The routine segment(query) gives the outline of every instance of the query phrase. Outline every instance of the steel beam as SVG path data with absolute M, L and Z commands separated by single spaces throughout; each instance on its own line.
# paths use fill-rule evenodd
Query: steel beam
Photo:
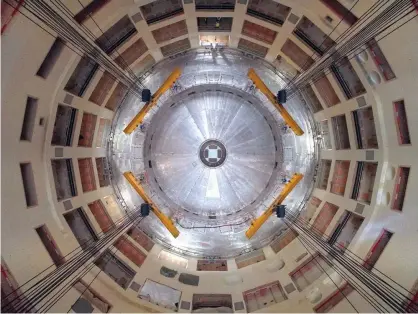
M 255 85 L 269 100 L 276 108 L 282 116 L 285 122 L 293 131 L 296 135 L 300 136 L 304 134 L 303 130 L 299 126 L 296 122 L 284 107 L 283 105 L 278 102 L 276 97 L 264 83 L 259 76 L 258 76 L 253 68 L 249 68 L 248 77 Z
M 280 205 L 297 184 L 298 184 L 303 177 L 303 175 L 299 173 L 295 173 L 290 180 L 284 187 L 280 194 L 274 201 L 266 211 L 259 217 L 251 222 L 249 229 L 245 233 L 249 240 L 260 228 L 268 219 L 274 212 L 276 206 Z
M 146 193 L 143 188 L 139 181 L 136 179 L 132 172 L 125 172 L 123 175 L 131 185 L 144 201 L 150 205 L 153 212 L 159 219 L 167 229 L 173 236 L 175 238 L 179 237 L 179 232 L 178 230 L 171 219 L 161 212 Z
M 124 133 L 131 134 L 142 122 L 146 114 L 157 104 L 158 100 L 166 91 L 172 87 L 176 80 L 180 77 L 181 73 L 181 68 L 176 68 L 168 77 L 156 92 L 152 96 L 151 101 L 147 102 L 133 119 L 124 129 Z

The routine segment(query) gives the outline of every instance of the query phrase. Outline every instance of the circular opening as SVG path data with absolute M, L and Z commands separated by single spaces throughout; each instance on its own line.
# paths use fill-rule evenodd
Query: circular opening
M 215 168 L 221 166 L 225 162 L 227 154 L 225 146 L 218 140 L 211 139 L 204 142 L 200 147 L 199 152 L 199 156 L 202 163 L 207 166 L 211 168 Z
M 393 180 L 395 177 L 396 171 L 395 167 L 391 166 L 389 166 L 386 174 L 386 180 Z
M 368 74 L 368 79 L 371 85 L 375 86 L 376 85 L 380 84 L 381 82 L 381 78 L 379 74 L 375 71 L 373 71 Z
M 363 63 L 363 64 L 367 62 L 368 58 L 368 55 L 366 51 L 363 51 L 357 55 L 357 59 L 362 63 Z
M 386 192 L 386 198 L 385 202 L 386 200 L 386 205 L 389 206 L 390 204 L 391 196 L 390 192 Z

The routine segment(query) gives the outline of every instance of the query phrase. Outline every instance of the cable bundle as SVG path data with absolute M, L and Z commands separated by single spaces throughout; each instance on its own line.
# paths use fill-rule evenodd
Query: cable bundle
M 35 310 L 39 312 L 46 312 L 68 292 L 76 282 L 90 271 L 95 266 L 94 262 L 100 255 L 105 247 L 115 242 L 115 240 L 133 226 L 137 225 L 143 218 L 138 211 L 132 214 L 127 214 L 117 221 L 115 226 L 111 230 L 106 233 L 102 232 L 99 241 L 89 240 L 89 245 L 83 250 L 81 246 L 78 247 L 63 258 L 69 258 L 65 263 L 34 283 L 35 278 L 39 278 L 55 265 L 52 265 L 28 281 L 4 298 L 5 301 L 11 295 L 17 293 L 24 288 L 25 291 L 7 302 L 6 304 L 2 304 L 2 312 L 30 312 Z
M 354 58 L 359 53 L 363 52 L 366 48 L 360 49 L 374 38 L 378 41 L 386 37 L 416 17 L 415 8 L 413 2 L 409 0 L 397 0 L 382 10 L 382 9 L 389 1 L 378 0 L 370 9 L 366 11 L 356 23 L 336 39 L 336 44 L 323 56 L 318 58 L 315 62 L 309 69 L 298 76 L 296 76 L 287 84 L 288 98 L 292 98 L 297 92 L 303 89 L 312 82 L 315 82 L 331 71 L 329 67 L 343 65 L 346 60 Z M 401 24 L 395 27 L 396 24 L 410 15 L 408 19 Z M 381 38 L 376 38 L 381 34 Z
M 332 245 L 326 242 L 331 238 L 323 235 L 320 231 L 313 227 L 308 228 L 308 222 L 292 213 L 287 213 L 285 219 L 283 220 L 288 227 L 299 234 L 297 238 L 310 254 L 317 252 L 326 252 L 322 256 L 325 261 L 354 289 L 378 312 L 395 312 L 402 313 L 406 311 L 406 305 L 413 301 L 410 292 L 399 284 L 378 270 L 373 268 L 374 272 L 364 266 L 368 263 L 354 253 L 347 249 L 344 253 L 338 250 Z M 408 312 L 418 312 L 418 304 L 414 303 L 408 307 Z M 339 290 L 353 307 L 357 311 L 355 307 L 347 298 L 343 291 L 336 285 L 334 281 L 330 278 Z M 322 266 L 317 262 L 315 263 L 326 273 Z
M 121 55 L 117 52 L 121 59 L 129 75 L 124 71 L 101 49 L 93 42 L 97 39 L 90 30 L 83 25 L 78 24 L 67 7 L 59 1 L 46 2 L 41 0 L 28 0 L 23 3 L 23 8 L 56 33 L 59 37 L 65 41 L 67 46 L 81 56 L 87 55 L 91 59 L 98 64 L 121 82 L 134 94 L 140 99 L 142 90 L 146 88 L 140 81 L 140 79 L 135 75 Z M 20 7 L 19 11 L 25 16 L 52 35 L 52 34 L 25 14 Z M 6 0 L 6 4 L 15 7 L 15 5 Z M 54 4 L 57 10 L 54 10 L 49 3 Z M 104 33 L 93 19 L 92 19 L 102 33 Z M 72 44 L 69 47 L 68 43 Z

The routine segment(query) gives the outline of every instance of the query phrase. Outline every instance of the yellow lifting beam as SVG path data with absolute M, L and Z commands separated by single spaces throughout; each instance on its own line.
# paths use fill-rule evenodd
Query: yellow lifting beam
M 144 201 L 149 204 L 153 212 L 173 236 L 175 238 L 179 237 L 179 232 L 178 230 L 171 219 L 162 213 L 156 206 L 145 192 L 141 184 L 140 183 L 135 177 L 132 172 L 125 172 L 123 175 Z
M 265 212 L 261 216 L 256 219 L 252 221 L 250 226 L 246 233 L 247 238 L 250 239 L 268 219 L 274 212 L 276 206 L 280 205 L 297 184 L 298 184 L 303 177 L 303 175 L 299 173 L 295 173 L 290 180 L 284 187 L 280 194 Z
M 180 77 L 181 73 L 181 68 L 175 68 L 173 72 L 169 76 L 160 87 L 152 96 L 151 101 L 147 102 L 139 112 L 127 126 L 124 130 L 124 133 L 131 134 L 142 122 L 146 114 L 156 105 L 158 100 L 166 91 L 172 87 L 176 80 Z
M 276 108 L 282 116 L 285 122 L 293 131 L 296 135 L 300 136 L 304 134 L 303 130 L 299 126 L 296 122 L 284 107 L 282 104 L 278 103 L 276 96 L 272 93 L 257 74 L 253 68 L 251 68 L 248 73 L 248 77 L 255 85 L 270 101 Z

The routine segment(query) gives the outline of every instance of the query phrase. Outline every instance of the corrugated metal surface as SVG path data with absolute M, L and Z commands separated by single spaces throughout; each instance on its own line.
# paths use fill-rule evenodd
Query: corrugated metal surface
M 277 32 L 257 24 L 245 20 L 243 24 L 243 27 L 241 32 L 242 34 L 258 40 L 269 44 L 272 44 L 275 39 L 277 35 Z
M 126 69 L 127 68 L 139 58 L 147 51 L 148 51 L 148 48 L 142 38 L 140 38 L 135 42 L 128 48 L 119 56 L 115 59 L 115 61 L 122 69 Z
M 132 36 L 137 33 L 136 27 L 135 26 L 130 19 L 127 14 L 108 29 L 99 37 L 95 41 L 102 50 L 108 54 L 110 54 L 121 45 L 125 42 Z
M 122 236 L 113 244 L 119 251 L 135 264 L 139 267 L 142 265 L 145 260 L 147 256 L 139 249 L 132 244 L 125 236 Z
M 282 25 L 287 18 L 291 10 L 291 8 L 272 0 L 250 0 L 247 10 L 247 14 L 274 24 L 278 25 Z
M 83 159 L 78 159 L 78 163 L 80 174 L 83 192 L 89 192 L 95 190 L 96 190 L 96 185 L 93 167 L 92 159 L 90 158 L 81 158 Z
M 94 135 L 95 128 L 97 120 L 97 116 L 96 115 L 85 112 L 83 114 L 81 127 L 78 142 L 78 146 L 87 147 L 92 147 Z
M 147 85 L 152 91 L 158 88 L 174 67 L 182 66 L 182 74 L 174 87 L 162 97 L 159 107 L 146 118 L 149 123 L 145 140 L 142 132 L 137 132 L 134 138 L 126 137 L 123 130 L 127 120 L 136 114 L 141 104 L 135 101 L 128 102 L 120 108 L 119 117 L 115 124 L 114 144 L 109 152 L 115 178 L 115 191 L 120 191 L 116 198 L 128 205 L 128 210 L 133 210 L 141 201 L 135 192 L 127 186 L 125 178 L 118 173 L 130 169 L 138 175 L 143 174 L 148 183 L 145 187 L 161 210 L 186 228 L 177 239 L 173 239 L 159 221 L 151 216 L 138 226 L 166 249 L 186 255 L 229 258 L 239 255 L 251 248 L 259 249 L 269 244 L 273 237 L 286 228 L 278 219 L 269 221 L 249 243 L 245 236 L 245 231 L 248 227 L 248 214 L 254 211 L 258 213 L 264 209 L 264 203 L 270 203 L 282 185 L 278 172 L 304 172 L 305 179 L 296 187 L 288 201 L 288 211 L 300 211 L 304 206 L 304 199 L 308 199 L 313 182 L 314 168 L 317 162 L 313 137 L 282 137 L 280 126 L 281 117 L 258 92 L 252 95 L 247 73 L 252 66 L 268 85 L 271 90 L 279 90 L 284 83 L 271 66 L 266 66 L 261 59 L 248 57 L 245 53 L 233 49 L 225 48 L 221 51 L 195 50 L 183 53 L 175 58 L 167 58 L 155 65 L 147 75 Z M 219 193 L 225 194 L 225 199 L 235 200 L 230 205 L 237 204 L 234 189 L 245 201 L 248 197 L 247 191 L 251 192 L 259 185 L 254 183 L 262 174 L 255 174 L 268 168 L 265 162 L 266 157 L 274 170 L 267 188 L 261 184 L 257 200 L 252 199 L 245 208 L 229 215 L 231 206 L 223 205 L 222 210 L 210 206 L 218 199 L 205 200 L 207 181 L 198 178 L 202 163 L 196 155 L 196 150 L 205 139 L 223 134 L 228 127 L 232 133 L 235 143 L 224 143 L 231 153 L 226 162 L 217 172 L 231 174 L 235 181 L 224 187 L 218 185 L 229 182 L 222 175 L 217 180 Z M 311 115 L 304 104 L 296 98 L 287 106 L 291 114 L 295 116 L 306 132 L 312 129 Z M 268 134 L 272 133 L 271 141 L 252 141 L 250 135 L 261 127 Z M 169 165 L 164 171 L 164 176 L 160 176 L 159 163 L 154 162 L 154 157 L 165 158 Z M 283 147 L 285 140 L 292 154 L 292 160 L 283 162 Z M 190 196 L 183 200 L 193 206 L 179 206 L 180 199 L 171 195 Z M 197 210 L 194 204 L 207 204 L 207 211 Z M 190 151 L 190 167 L 184 162 L 185 154 Z M 271 146 L 268 154 L 258 157 L 259 146 L 263 152 Z M 225 99 L 228 105 L 233 101 L 235 110 L 224 108 Z M 233 163 L 234 168 L 224 167 L 231 159 L 240 160 Z M 250 180 L 242 173 L 250 173 L 255 179 Z M 252 111 L 243 104 L 253 105 Z M 157 153 L 168 152 L 165 156 Z M 203 184 L 193 184 L 196 180 Z M 246 150 L 252 153 L 247 157 Z M 238 115 L 233 122 L 234 113 Z M 267 129 L 262 127 L 267 122 Z M 149 168 L 150 159 L 153 167 Z M 236 148 L 236 155 L 232 152 Z
M 234 10 L 235 6 L 235 0 L 195 0 L 195 4 L 196 10 L 211 11 L 230 11 Z
M 337 212 L 339 208 L 338 206 L 328 202 L 326 202 L 323 206 L 319 214 L 316 218 L 312 226 L 312 229 L 316 232 L 323 234 L 331 222 L 333 218 Z
M 290 59 L 301 68 L 301 69 L 306 70 L 314 63 L 314 60 L 307 54 L 296 44 L 291 40 L 287 39 L 283 46 L 282 45 L 281 51 Z
M 341 101 L 340 100 L 331 84 L 328 79 L 325 75 L 324 75 L 314 81 L 314 84 L 322 99 L 327 107 L 331 107 L 339 103 Z
M 114 90 L 107 102 L 105 106 L 108 109 L 114 111 L 121 102 L 123 98 L 124 98 L 126 94 L 128 89 L 127 88 L 123 83 L 119 83 Z
M 143 16 L 148 24 L 152 24 L 170 18 L 179 14 L 183 14 L 183 6 L 181 0 L 158 0 L 142 6 L 140 8 Z
M 282 235 L 271 243 L 270 245 L 274 252 L 277 253 L 280 251 L 296 238 L 298 236 L 297 232 L 296 232 L 292 230 L 288 230 L 285 234 Z
M 109 72 L 105 71 L 97 84 L 90 97 L 89 96 L 89 101 L 90 101 L 100 106 L 102 105 L 104 101 L 111 89 L 116 80 Z
M 155 59 L 151 56 L 153 55 L 148 54 L 148 55 L 144 57 L 141 61 L 137 62 L 133 67 L 131 67 L 135 75 L 139 75 L 142 72 L 149 69 L 149 68 L 155 64 Z
M 266 260 L 263 250 L 258 250 L 239 257 L 238 256 L 235 260 L 238 269 L 260 262 L 264 260 Z
M 107 212 L 104 206 L 100 200 L 97 200 L 87 205 L 89 208 L 96 220 L 103 232 L 107 232 L 111 230 L 114 226 L 114 224 Z
M 140 230 L 136 227 L 134 227 L 128 231 L 128 235 L 140 245 L 147 251 L 150 252 L 154 245 L 154 242 L 149 238 Z
M 166 41 L 179 37 L 188 33 L 187 25 L 184 19 L 181 21 L 177 22 L 158 29 L 152 31 L 152 35 L 153 35 L 157 43 L 159 44 Z
M 337 160 L 335 164 L 334 169 L 333 177 L 331 183 L 331 187 L 330 192 L 339 195 L 344 195 L 350 165 L 350 161 Z
M 186 39 L 180 40 L 175 42 L 161 47 L 161 51 L 164 57 L 181 52 L 187 50 L 191 48 L 190 42 L 188 38 L 184 38 Z
M 243 292 L 244 301 L 246 302 L 247 312 L 253 312 L 287 300 L 287 297 L 279 281 L 275 281 Z
M 197 263 L 197 271 L 227 271 L 228 269 L 227 264 L 227 260 L 198 260 Z
M 268 48 L 252 42 L 242 38 L 240 38 L 238 45 L 238 49 L 240 49 L 260 57 L 264 58 L 266 55 L 268 51 Z
M 96 137 L 96 140 L 95 147 L 99 148 L 100 147 L 105 147 L 105 145 L 107 138 L 109 134 L 110 125 L 111 121 L 107 119 L 101 118 L 99 122 L 99 125 Z

